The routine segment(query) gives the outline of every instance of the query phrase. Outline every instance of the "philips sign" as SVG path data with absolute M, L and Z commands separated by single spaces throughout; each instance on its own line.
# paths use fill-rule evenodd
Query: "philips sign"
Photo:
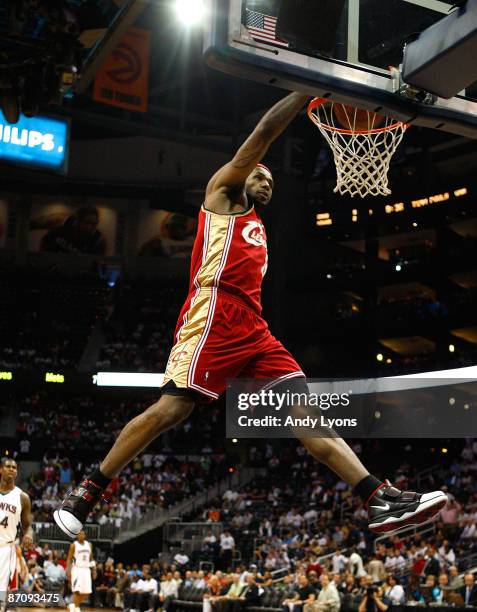
M 28 118 L 22 115 L 17 123 L 13 125 L 8 123 L 0 111 L 0 160 L 4 160 L 15 164 L 47 169 L 66 173 L 69 129 L 69 122 L 65 119 L 56 119 L 45 117 Z

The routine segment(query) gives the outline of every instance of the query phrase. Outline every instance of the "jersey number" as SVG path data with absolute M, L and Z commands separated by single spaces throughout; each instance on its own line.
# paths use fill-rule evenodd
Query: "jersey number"
M 8 526 L 8 516 L 5 516 L 3 520 L 1 521 L 0 522 L 0 526 L 7 528 Z

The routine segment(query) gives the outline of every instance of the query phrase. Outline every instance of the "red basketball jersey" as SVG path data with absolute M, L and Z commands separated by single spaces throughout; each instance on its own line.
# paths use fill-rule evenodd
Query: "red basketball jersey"
M 222 290 L 238 298 L 257 313 L 261 313 L 261 288 L 262 280 L 266 272 L 268 260 L 266 234 L 263 224 L 253 207 L 245 213 L 234 215 L 220 215 L 206 210 L 202 206 L 199 216 L 198 229 L 192 253 L 189 295 L 187 302 L 191 301 L 197 292 L 206 288 Z
M 261 283 L 267 267 L 267 247 L 265 230 L 259 217 L 253 207 L 245 213 L 234 215 L 220 215 L 201 208 L 199 216 L 198 231 L 192 254 L 189 294 L 180 314 L 176 329 L 175 343 L 169 358 L 164 378 L 164 385 L 172 381 L 177 388 L 193 389 L 209 399 L 217 399 L 224 390 L 228 379 L 242 377 L 276 381 L 305 376 L 298 364 L 278 340 L 272 336 L 266 322 L 261 316 Z

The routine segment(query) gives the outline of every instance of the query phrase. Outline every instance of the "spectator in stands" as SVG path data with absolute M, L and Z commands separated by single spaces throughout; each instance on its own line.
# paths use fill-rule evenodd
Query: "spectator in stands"
M 438 550 L 439 559 L 442 565 L 447 568 L 455 563 L 456 558 L 455 553 L 448 540 L 444 540 Z
M 58 559 L 58 555 L 57 551 L 53 551 L 52 560 L 48 565 L 45 572 L 45 576 L 48 580 L 50 587 L 54 590 L 63 593 L 66 580 L 66 573 L 63 567 L 59 564 Z
M 331 578 L 328 573 L 328 577 L 330 578 L 330 583 L 331 581 L 339 592 L 345 585 L 344 577 L 345 573 L 344 572 L 342 573 L 333 574 Z
M 384 565 L 382 561 L 379 557 L 377 553 L 373 553 L 372 560 L 368 564 L 368 573 L 372 578 L 372 583 L 380 583 L 384 581 L 386 576 L 386 573 Z
M 431 575 L 435 577 L 439 575 L 440 571 L 440 566 L 436 550 L 433 546 L 429 546 L 427 553 L 425 557 L 425 565 L 423 569 L 423 575 L 427 576 Z
M 388 553 L 388 555 L 384 563 L 385 569 L 389 572 L 401 572 L 405 569 L 406 561 L 399 551 L 391 548 Z
M 277 584 L 277 588 L 282 591 L 282 600 L 291 599 L 293 598 L 296 591 L 293 575 L 288 574 L 284 576 L 283 581 L 281 581 Z
M 163 610 L 167 610 L 173 599 L 176 599 L 178 596 L 178 592 L 179 586 L 177 582 L 174 578 L 172 572 L 168 572 L 166 575 L 165 580 L 160 582 L 160 589 L 159 594 L 155 597 L 154 602 L 157 602 L 159 607 Z M 156 605 L 151 605 L 152 608 L 156 609 Z
M 198 571 L 195 579 L 193 584 L 194 588 L 202 590 L 206 588 L 207 584 L 206 580 L 205 579 L 205 575 L 203 571 Z
M 225 530 L 220 536 L 220 564 L 222 569 L 227 571 L 231 565 L 234 551 L 235 547 L 235 541 L 229 530 Z
M 43 582 L 44 574 L 41 567 L 37 563 L 36 558 L 30 558 L 27 563 L 28 572 L 25 578 L 23 586 L 28 593 L 43 593 L 44 591 Z
M 94 596 L 94 605 L 97 607 L 106 607 L 107 594 L 110 588 L 112 588 L 115 582 L 114 566 L 111 561 L 107 561 L 104 565 L 102 563 L 98 563 L 96 569 L 96 577 L 94 580 L 93 588 Z
M 31 444 L 29 440 L 25 438 L 20 441 L 19 446 L 19 448 L 22 461 L 23 460 L 27 459 L 30 451 Z
M 263 593 L 263 589 L 260 589 L 255 580 L 254 574 L 249 574 L 246 579 L 246 585 L 242 592 L 237 602 L 234 602 L 233 605 L 238 608 L 243 610 L 253 606 L 258 606 L 260 602 L 260 599 Z
M 412 564 L 411 568 L 411 572 L 413 576 L 418 577 L 422 575 L 423 573 L 424 568 L 426 564 L 426 561 L 423 554 L 421 553 L 417 553 Z
M 441 596 L 441 591 L 437 585 L 437 580 L 435 575 L 429 574 L 426 578 L 424 585 L 421 588 L 421 592 L 425 600 L 426 604 L 434 603 L 438 602 Z
M 301 612 L 305 604 L 310 604 L 314 602 L 316 598 L 316 591 L 309 583 L 308 579 L 305 575 L 301 575 L 298 580 L 298 586 L 293 597 L 285 599 L 282 603 L 282 608 L 283 612 Z
M 453 565 L 449 567 L 449 587 L 452 589 L 460 589 L 463 585 L 463 579 L 460 577 L 459 572 L 457 566 Z
M 203 542 L 204 548 L 210 548 L 212 549 L 215 544 L 216 544 L 217 540 L 216 536 L 214 535 L 212 530 L 209 530 L 208 534 L 204 537 Z
M 203 596 L 203 612 L 211 612 L 213 609 L 213 605 L 215 600 L 221 597 L 221 592 L 222 586 L 218 577 L 213 575 L 209 579 L 207 585 L 207 590 Z
M 140 577 L 137 573 L 132 574 L 129 571 L 130 578 L 130 582 L 124 590 L 124 612 L 130 611 L 132 608 L 133 610 L 132 603 L 134 599 L 134 595 L 138 589 L 138 585 Z
M 115 570 L 115 577 L 113 585 L 107 590 L 106 606 L 110 608 L 121 607 L 121 601 L 123 597 L 124 592 L 127 587 L 129 583 L 129 577 L 127 573 L 124 569 L 122 563 L 118 563 Z
M 440 605 L 444 605 L 442 604 L 448 603 L 448 596 L 450 592 L 449 587 L 449 579 L 446 573 L 441 573 L 438 578 L 438 587 L 439 591 L 436 595 L 436 602 Z
M 471 539 L 475 538 L 476 534 L 476 527 L 475 522 L 471 517 L 464 522 L 465 526 L 460 536 L 461 539 Z
M 66 457 L 61 463 L 59 471 L 59 482 L 60 486 L 64 486 L 68 487 L 72 481 L 72 470 L 69 461 Z
M 189 562 L 189 558 L 182 549 L 174 556 L 174 563 L 183 570 L 187 565 Z
M 391 574 L 387 576 L 386 585 L 384 592 L 385 597 L 391 605 L 395 606 L 404 605 L 405 601 L 405 592 L 403 587 L 399 584 L 398 584 L 394 575 Z
M 460 590 L 460 594 L 464 602 L 465 606 L 477 606 L 477 585 L 475 585 L 475 579 L 473 573 L 466 573 L 464 577 L 464 586 Z
M 356 548 L 353 548 L 350 557 L 349 556 L 348 568 L 351 573 L 354 577 L 359 578 L 362 576 L 366 575 L 363 564 L 363 560 L 361 556 L 358 552 Z
M 332 572 L 338 574 L 345 570 L 348 563 L 348 559 L 341 551 L 337 550 L 333 556 L 331 560 L 332 566 Z
M 36 562 L 40 560 L 41 556 L 41 549 L 32 542 L 29 547 L 24 553 L 27 560 L 34 559 Z
M 380 587 L 371 583 L 370 585 L 371 580 L 368 580 L 366 591 L 365 595 L 360 603 L 358 608 L 358 612 L 386 612 L 389 606 L 383 602 L 383 589 Z
M 231 583 L 227 587 L 224 595 L 214 600 L 214 609 L 222 611 L 229 611 L 242 606 L 238 605 L 240 601 L 240 597 L 246 586 L 240 583 L 240 576 L 234 573 L 231 577 Z
M 334 582 L 335 581 L 330 581 L 328 574 L 324 573 L 320 577 L 320 581 L 321 589 L 315 602 L 305 604 L 303 608 L 304 612 L 338 612 L 341 606 L 341 602 L 339 594 Z
M 131 596 L 130 603 L 130 608 L 131 610 L 144 612 L 144 610 L 148 609 L 152 612 L 152 603 L 157 593 L 158 588 L 157 581 L 153 578 L 148 570 L 144 570 L 142 577 L 137 581 L 135 589 Z
M 269 519 L 267 518 L 261 520 L 261 522 L 259 528 L 259 535 L 262 537 L 271 537 L 272 535 L 272 525 Z
M 461 506 L 453 497 L 449 497 L 449 500 L 446 505 L 443 509 L 440 514 L 441 519 L 444 524 L 444 531 L 447 538 L 451 538 L 455 536 L 457 529 L 458 517 L 461 510 Z

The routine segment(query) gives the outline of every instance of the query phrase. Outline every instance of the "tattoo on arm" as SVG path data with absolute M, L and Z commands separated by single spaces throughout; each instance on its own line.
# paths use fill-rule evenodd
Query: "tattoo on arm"
M 209 183 L 207 190 L 208 194 L 221 187 L 232 188 L 243 185 L 248 176 L 263 158 L 272 142 L 280 136 L 299 112 L 310 97 L 296 93 L 292 93 L 281 100 L 270 109 L 260 121 L 254 130 L 237 152 L 233 159 L 216 173 Z

